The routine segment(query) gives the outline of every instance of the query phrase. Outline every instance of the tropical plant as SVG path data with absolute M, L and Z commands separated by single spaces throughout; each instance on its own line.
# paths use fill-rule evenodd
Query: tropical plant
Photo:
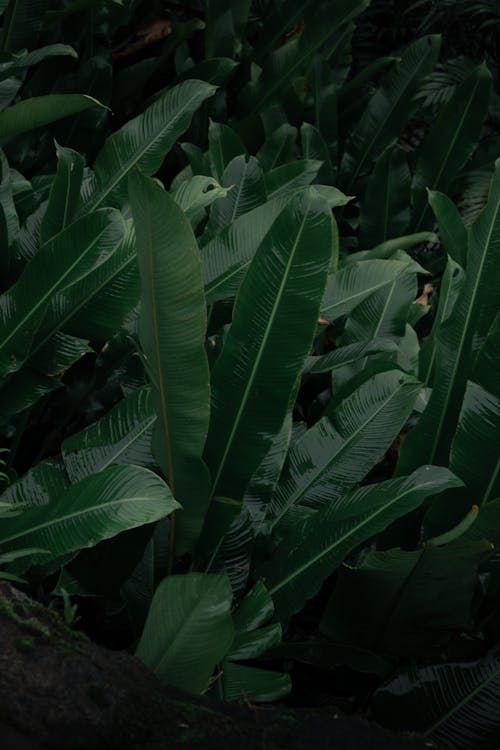
M 133 36 L 144 2 L 52 4 L 48 11 L 31 2 L 4 2 L 0 70 L 0 217 L 2 285 L 0 303 L 1 576 L 54 599 L 72 623 L 77 602 L 83 627 L 99 610 L 119 619 L 130 649 L 163 680 L 193 693 L 208 692 L 226 700 L 270 701 L 282 698 L 308 673 L 331 684 L 331 673 L 356 675 L 356 689 L 339 687 L 331 700 L 397 728 L 460 748 L 487 747 L 500 730 L 499 718 L 487 712 L 498 691 L 498 614 L 499 466 L 495 440 L 500 420 L 498 299 L 494 273 L 500 263 L 500 136 L 495 129 L 496 72 L 436 30 L 438 13 L 453 12 L 448 3 L 403 3 L 389 54 L 366 48 L 366 35 L 394 4 L 374 1 L 208 3 L 205 12 L 177 3 L 149 3 L 145 21 L 157 20 L 154 36 Z M 472 3 L 469 15 L 485 29 L 494 18 Z M 60 54 L 74 61 L 71 73 L 51 74 Z

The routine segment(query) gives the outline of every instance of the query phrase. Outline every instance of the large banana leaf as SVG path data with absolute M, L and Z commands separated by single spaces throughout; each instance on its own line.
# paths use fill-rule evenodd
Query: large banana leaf
M 288 123 L 285 123 L 271 133 L 257 153 L 257 158 L 264 171 L 268 172 L 276 167 L 289 162 L 293 160 L 295 152 L 295 145 L 297 137 L 297 129 Z
M 279 48 L 266 60 L 261 74 L 257 81 L 247 85 L 238 98 L 239 110 L 244 113 L 254 112 L 259 113 L 286 94 L 294 77 L 302 75 L 308 68 L 315 54 L 328 40 L 338 35 L 339 29 L 361 13 L 369 5 L 369 0 L 331 0 L 327 3 L 323 3 L 308 15 L 304 30 L 300 36 L 294 38 Z
M 321 305 L 321 316 L 329 321 L 334 321 L 342 316 L 350 314 L 354 309 L 373 294 L 379 292 L 387 298 L 396 280 L 403 276 L 414 272 L 410 262 L 391 260 L 385 261 L 376 259 L 349 265 L 329 275 L 325 293 Z
M 200 693 L 206 688 L 215 666 L 227 654 L 233 639 L 233 626 L 230 612 L 232 596 L 227 575 L 221 574 L 188 573 L 181 575 L 168 577 L 157 588 L 137 650 L 136 655 L 163 681 L 193 693 Z
M 0 75 L 0 81 L 4 81 L 7 78 L 14 76 L 21 79 L 27 68 L 37 65 L 45 60 L 52 57 L 61 56 L 66 56 L 74 58 L 78 57 L 76 51 L 69 45 L 55 43 L 33 50 L 29 52 L 25 49 L 21 51 L 16 49 L 10 61 L 2 63 Z
M 426 189 L 446 191 L 452 180 L 470 156 L 479 139 L 484 118 L 487 112 L 491 85 L 491 74 L 484 63 L 476 69 L 457 90 L 451 99 L 443 108 L 421 147 L 415 167 L 412 192 L 412 228 L 416 231 L 427 228 L 432 228 L 433 221 L 432 212 L 428 204 Z
M 500 398 L 490 393 L 477 383 L 469 380 L 466 389 L 457 429 L 450 451 L 450 469 L 465 482 L 469 495 L 470 501 L 478 506 L 500 496 L 500 452 L 498 448 L 498 436 L 500 432 Z
M 341 168 L 340 187 L 349 193 L 359 177 L 370 171 L 372 161 L 377 158 L 392 140 L 398 136 L 417 105 L 415 95 L 423 78 L 430 73 L 437 61 L 440 47 L 440 36 L 434 35 L 420 38 L 407 48 L 401 60 L 385 77 L 380 86 L 373 95 L 359 122 L 348 140 Z
M 478 567 L 492 555 L 490 542 L 483 539 L 476 541 L 460 541 L 438 547 L 429 544 L 417 550 L 392 549 L 385 551 L 370 551 L 358 567 L 343 567 L 333 594 L 329 601 L 321 622 L 321 632 L 333 641 L 408 659 L 429 658 L 430 653 L 437 657 L 451 640 L 472 625 L 472 605 L 479 586 Z
M 15 238 L 19 231 L 19 220 L 13 195 L 12 182 L 9 165 L 4 153 L 0 149 L 0 242 L 2 249 L 0 256 L 0 272 L 2 280 L 0 283 L 0 290 L 5 289 L 8 285 L 8 280 L 10 277 L 11 266 L 14 259 L 14 254 L 11 246 Z
M 126 197 L 127 178 L 134 168 L 139 167 L 146 175 L 152 175 L 158 170 L 166 155 L 183 132 L 188 128 L 193 114 L 203 101 L 215 92 L 215 87 L 201 81 L 190 80 L 177 85 L 155 102 L 142 114 L 126 123 L 123 127 L 107 139 L 94 164 L 96 183 L 93 193 L 85 205 L 85 211 L 89 212 L 101 205 L 124 201 Z
M 106 260 L 122 239 L 125 226 L 119 212 L 104 209 L 74 223 L 43 246 L 27 265 L 17 282 L 0 299 L 1 320 L 0 325 L 0 371 L 2 375 L 16 371 L 23 363 L 29 354 L 33 338 L 39 327 L 51 300 L 57 293 L 76 282 Z
M 441 325 L 437 335 L 438 342 L 433 391 L 427 407 L 418 424 L 405 439 L 400 455 L 398 471 L 403 474 L 427 460 L 447 463 L 450 445 L 457 423 L 467 379 L 473 367 L 477 352 L 485 338 L 498 308 L 497 270 L 500 262 L 500 162 L 493 178 L 487 206 L 470 229 L 466 281 L 449 318 Z
M 467 232 L 459 212 L 454 202 L 446 195 L 438 191 L 428 191 L 428 198 L 429 204 L 433 211 L 439 228 L 440 241 L 446 253 L 460 266 L 464 269 L 466 268 L 467 245 L 468 241 Z
M 46 8 L 45 3 L 38 0 L 12 0 L 8 3 L 2 1 L 2 9 L 7 6 L 2 31 L 0 38 L 0 49 L 2 53 L 9 52 L 15 52 L 26 47 L 32 46 L 38 35 L 42 27 L 42 23 Z
M 405 152 L 400 148 L 389 146 L 377 160 L 373 171 L 367 183 L 365 195 L 361 205 L 359 242 L 361 248 L 369 248 L 374 247 L 390 238 L 402 235 L 407 227 L 410 217 L 410 209 L 411 177 Z
M 234 130 L 227 125 L 211 121 L 210 122 L 208 133 L 209 149 L 208 149 L 210 164 L 213 176 L 220 181 L 225 169 L 235 157 L 246 154 L 246 150 L 239 137 Z
M 371 354 L 377 354 L 381 352 L 392 352 L 397 351 L 397 346 L 395 342 L 388 339 L 379 338 L 366 342 L 339 347 L 323 355 L 308 357 L 303 368 L 303 374 L 317 374 L 331 371 L 342 366 L 352 364 L 361 358 Z
M 19 102 L 0 113 L 0 143 L 2 147 L 18 135 L 43 126 L 74 114 L 96 106 L 102 107 L 102 104 L 90 96 L 77 94 L 53 94 L 49 95 L 30 98 Z
M 203 209 L 209 206 L 214 202 L 227 196 L 228 190 L 220 186 L 218 182 L 212 178 L 199 175 L 196 175 L 183 181 L 172 193 L 173 198 L 189 219 L 196 220 L 201 216 L 202 218 L 206 215 Z
M 265 175 L 265 181 L 267 194 L 269 199 L 286 196 L 285 195 L 310 184 L 314 181 L 317 176 L 322 165 L 322 162 L 314 159 L 305 159 L 301 160 L 295 160 L 289 163 L 276 167 Z
M 141 308 L 139 322 L 139 338 L 145 365 L 152 384 L 152 401 L 157 418 L 153 433 L 153 451 L 166 477 L 172 492 L 183 504 L 183 535 L 195 539 L 201 527 L 208 489 L 207 472 L 201 458 L 209 423 L 209 369 L 205 350 L 206 310 L 198 248 L 190 223 L 172 198 L 154 181 L 136 172 L 130 177 L 130 198 L 136 231 L 141 287 Z M 189 540 L 183 539 L 181 544 L 188 544 Z
M 47 505 L 24 510 L 19 516 L 2 520 L 2 535 L 0 543 L 3 552 L 30 547 L 37 547 L 49 550 L 52 559 L 93 546 L 128 529 L 159 520 L 179 507 L 163 480 L 148 470 L 140 467 L 126 466 L 112 466 L 73 485 Z M 33 564 L 46 561 L 46 555 L 34 554 L 31 558 L 15 561 L 16 572 L 22 572 Z
M 419 378 L 427 385 L 432 385 L 434 377 L 436 358 L 438 350 L 438 334 L 441 324 L 449 318 L 463 287 L 465 276 L 463 269 L 449 255 L 441 282 L 439 292 L 439 302 L 432 330 L 422 344 L 419 357 Z
M 332 251 L 332 224 L 328 204 L 312 189 L 295 196 L 279 215 L 260 246 L 240 289 L 234 311 L 233 321 L 221 355 L 217 361 L 212 374 L 212 415 L 206 451 L 207 460 L 213 475 L 215 493 L 240 499 L 251 476 L 264 457 L 274 436 L 280 431 L 288 407 L 290 394 L 296 382 L 312 340 Z
M 271 560 L 258 568 L 274 601 L 278 617 L 282 623 L 287 622 L 291 615 L 301 610 L 305 603 L 319 591 L 325 578 L 335 570 L 349 553 L 368 539 L 381 531 L 396 519 L 418 507 L 426 497 L 462 484 L 448 469 L 432 466 L 422 466 L 410 476 L 363 487 L 344 497 L 341 502 L 334 503 L 311 515 L 307 520 L 291 527 L 274 552 Z
M 365 382 L 304 434 L 291 448 L 281 479 L 271 501 L 270 511 L 274 526 L 293 506 L 303 503 L 315 507 L 339 507 L 346 492 L 353 488 L 383 456 L 405 423 L 412 410 L 421 386 L 415 379 L 396 370 L 376 374 Z
M 266 197 L 266 189 L 262 170 L 256 158 L 241 155 L 234 158 L 227 166 L 224 171 L 221 182 L 222 186 L 228 189 L 227 196 L 213 204 L 210 211 L 210 218 L 206 227 L 207 237 L 213 236 L 231 224 L 240 216 L 265 203 Z
M 460 750 L 490 750 L 500 745 L 500 717 L 497 709 L 500 699 L 500 658 L 492 657 L 478 661 L 465 663 L 438 664 L 430 666 L 413 667 L 397 675 L 389 682 L 376 691 L 372 703 L 373 714 L 377 721 L 396 730 L 417 733 L 443 746 Z
M 109 412 L 97 422 L 63 441 L 61 451 L 66 469 L 72 482 L 76 482 L 113 464 L 132 464 L 151 468 L 154 464 L 150 448 L 153 428 L 156 418 L 151 402 L 150 389 L 145 387 L 138 389 L 121 401 Z
M 58 161 L 57 171 L 51 188 L 48 205 L 40 226 L 40 240 L 42 244 L 48 241 L 69 224 L 77 211 L 80 199 L 80 190 L 83 178 L 84 160 L 82 156 L 73 150 L 56 145 L 56 150 Z

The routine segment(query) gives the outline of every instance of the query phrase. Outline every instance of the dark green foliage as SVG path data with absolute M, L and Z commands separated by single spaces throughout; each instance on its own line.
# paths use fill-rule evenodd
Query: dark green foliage
M 15 581 L 75 617 L 92 636 L 132 650 L 166 682 L 229 700 L 274 701 L 293 691 L 293 701 L 329 702 L 452 748 L 494 747 L 498 740 L 500 580 L 496 545 L 500 544 L 499 424 L 500 105 L 498 73 L 500 16 L 495 2 L 365 0 L 196 2 L 11 2 L 0 3 L 0 480 L 0 577 Z

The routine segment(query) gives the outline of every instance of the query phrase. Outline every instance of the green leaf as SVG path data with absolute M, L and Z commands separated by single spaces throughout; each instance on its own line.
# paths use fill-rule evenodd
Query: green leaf
M 222 666 L 222 693 L 225 701 L 258 702 L 273 702 L 289 694 L 292 686 L 289 675 L 279 672 L 271 671 L 225 661 Z
M 412 226 L 415 231 L 428 227 L 432 228 L 432 214 L 428 205 L 426 189 L 446 191 L 452 180 L 468 159 L 478 142 L 483 122 L 487 111 L 491 84 L 491 74 L 484 63 L 476 69 L 457 90 L 450 101 L 444 106 L 422 145 L 416 163 L 413 181 L 412 198 Z
M 266 199 L 266 189 L 262 170 L 257 160 L 251 156 L 236 156 L 225 168 L 222 178 L 222 185 L 227 191 L 226 197 L 213 205 L 210 212 L 210 216 L 206 230 L 208 237 L 215 235 L 231 224 L 240 216 L 265 203 Z
M 467 379 L 471 373 L 478 350 L 485 339 L 498 307 L 496 272 L 500 259 L 500 162 L 494 176 L 487 205 L 470 230 L 466 278 L 463 290 L 458 298 L 451 314 L 439 328 L 433 391 L 427 407 L 418 424 L 407 436 L 402 447 L 398 464 L 398 472 L 403 473 L 427 460 L 448 462 L 449 450 L 459 417 Z
M 288 406 L 289 398 L 312 341 L 320 301 L 332 252 L 331 219 L 327 205 L 312 189 L 294 197 L 278 216 L 261 245 L 241 287 L 234 310 L 233 321 L 221 355 L 217 361 L 212 374 L 212 415 L 206 451 L 206 456 L 214 478 L 214 492 L 240 499 L 252 474 L 264 457 L 274 436 L 280 431 Z
M 270 199 L 285 195 L 307 185 L 311 184 L 316 177 L 322 165 L 321 161 L 307 159 L 293 161 L 275 168 L 265 175 L 265 181 L 268 198 Z
M 0 299 L 0 327 L 2 340 L 0 344 L 0 372 L 4 375 L 18 370 L 30 352 L 33 338 L 51 301 L 57 293 L 76 282 L 106 260 L 123 238 L 124 224 L 122 217 L 115 211 L 104 209 L 74 223 L 40 248 L 26 267 L 18 280 Z
M 277 167 L 292 161 L 294 157 L 295 144 L 297 137 L 297 129 L 288 123 L 285 123 L 272 132 L 258 151 L 256 156 L 264 171 L 268 172 Z
M 47 505 L 27 509 L 17 517 L 2 520 L 1 551 L 8 551 L 29 547 L 39 547 L 50 551 L 52 559 L 93 546 L 125 530 L 156 521 L 179 507 L 163 481 L 156 475 L 144 468 L 129 466 L 112 466 L 73 485 Z M 34 554 L 31 559 L 16 562 L 14 572 L 21 573 L 31 565 L 46 561 L 45 555 Z
M 12 251 L 9 249 L 12 244 L 15 237 L 19 231 L 19 222 L 12 189 L 12 183 L 9 165 L 3 151 L 0 150 L 0 241 L 3 249 L 0 258 L 0 271 L 3 279 L 7 280 L 10 276 L 10 269 L 13 258 L 11 257 Z M 3 289 L 6 281 L 3 281 L 1 287 Z
M 334 593 L 328 603 L 321 622 L 321 632 L 331 640 L 405 658 L 429 658 L 430 653 L 439 656 L 451 638 L 472 626 L 472 606 L 479 582 L 478 568 L 491 554 L 491 545 L 487 540 L 475 542 L 457 542 L 440 547 L 429 546 L 413 551 L 394 549 L 386 551 L 370 551 L 358 567 L 342 567 Z
M 209 148 L 208 152 L 212 174 L 216 179 L 221 180 L 225 169 L 235 157 L 246 154 L 246 150 L 239 137 L 234 130 L 227 125 L 211 121 L 208 132 Z
M 121 401 L 103 417 L 93 424 L 63 441 L 61 450 L 66 470 L 72 482 L 76 482 L 113 464 L 131 464 L 153 468 L 154 462 L 151 455 L 150 447 L 153 428 L 156 418 L 151 402 L 150 389 L 145 387 L 137 390 Z
M 467 488 L 470 501 L 479 506 L 500 496 L 500 459 L 497 442 L 500 429 L 500 398 L 492 394 L 473 381 L 467 383 L 457 429 L 450 449 L 450 469 L 463 480 Z
M 368 355 L 383 352 L 392 352 L 397 351 L 397 344 L 389 339 L 380 338 L 367 342 L 363 342 L 339 347 L 325 355 L 308 357 L 303 368 L 303 374 L 312 375 L 331 371 L 345 365 L 351 364 Z
M 385 241 L 379 245 L 369 250 L 356 252 L 349 255 L 344 259 L 344 265 L 349 265 L 356 262 L 377 259 L 390 259 L 397 251 L 408 250 L 416 245 L 428 242 L 438 242 L 437 236 L 432 232 L 425 231 L 391 239 Z
M 314 56 L 326 42 L 339 33 L 339 29 L 361 13 L 369 5 L 369 0 L 333 0 L 316 7 L 308 17 L 304 30 L 300 36 L 294 38 L 274 51 L 265 61 L 259 80 L 250 84 L 241 92 L 238 101 L 242 113 L 255 112 L 260 113 L 267 107 L 284 96 L 288 91 L 292 80 L 306 71 Z
M 302 152 L 304 159 L 321 161 L 323 165 L 318 174 L 318 179 L 330 184 L 333 183 L 333 166 L 331 162 L 330 153 L 328 146 L 321 134 L 315 127 L 308 123 L 304 123 L 301 127 L 300 133 L 301 137 Z
M 157 418 L 153 434 L 153 452 L 167 478 L 172 493 L 183 503 L 184 545 L 196 538 L 201 528 L 205 507 L 204 495 L 208 490 L 208 475 L 201 458 L 209 423 L 209 369 L 205 350 L 206 312 L 198 247 L 188 220 L 172 198 L 154 181 L 136 172 L 130 177 L 130 198 L 136 231 L 141 287 L 141 308 L 139 322 L 139 338 L 145 366 L 152 384 L 152 401 Z
M 56 144 L 56 150 L 58 161 L 57 172 L 52 185 L 46 211 L 41 223 L 40 234 L 40 240 L 42 244 L 51 239 L 70 224 L 76 213 L 80 200 L 80 190 L 83 177 L 84 161 L 81 155 L 70 149 L 62 147 Z
M 95 190 L 85 205 L 85 211 L 89 212 L 101 205 L 125 201 L 128 175 L 137 167 L 147 175 L 152 175 L 159 169 L 166 155 L 178 139 L 188 128 L 194 113 L 202 103 L 215 92 L 215 87 L 200 81 L 189 80 L 176 86 L 147 108 L 144 113 L 131 120 L 107 139 L 96 159 L 94 166 L 97 183 Z
M 46 505 L 56 501 L 70 485 L 69 479 L 65 471 L 64 466 L 60 460 L 51 458 L 37 464 L 19 479 L 7 488 L 0 497 L 2 502 L 17 505 L 23 504 L 34 505 Z
M 233 619 L 235 630 L 240 633 L 243 633 L 252 631 L 269 620 L 274 612 L 274 603 L 262 580 L 258 580 L 255 584 L 242 600 L 233 614 Z
M 427 385 L 432 385 L 434 379 L 436 358 L 438 350 L 438 333 L 442 323 L 450 317 L 454 306 L 462 290 L 465 279 L 464 271 L 449 255 L 439 290 L 439 301 L 431 333 L 427 336 L 422 345 L 419 358 L 419 378 Z
M 359 243 L 361 247 L 373 247 L 389 239 L 403 234 L 409 222 L 410 216 L 410 197 L 411 177 L 405 152 L 399 148 L 390 145 L 377 160 L 373 171 L 368 180 L 364 199 L 361 205 Z
M 215 201 L 219 199 L 223 199 L 228 195 L 228 190 L 220 185 L 217 181 L 210 177 L 206 177 L 201 175 L 196 175 L 183 181 L 174 191 L 172 195 L 175 201 L 190 220 L 195 219 L 202 209 L 207 208 Z
M 19 102 L 0 113 L 0 145 L 4 146 L 17 136 L 95 106 L 104 107 L 101 103 L 89 96 L 77 94 L 53 94 L 44 96 L 29 98 Z
M 137 650 L 136 655 L 163 681 L 192 693 L 201 693 L 207 686 L 215 666 L 225 656 L 233 640 L 233 628 L 230 612 L 232 595 L 227 575 L 221 574 L 188 573 L 183 575 L 167 577 L 157 588 Z
M 373 294 L 380 292 L 386 299 L 397 279 L 409 274 L 413 273 L 410 262 L 392 260 L 386 261 L 375 259 L 351 264 L 330 275 L 327 284 L 321 307 L 321 314 L 327 321 L 334 321 L 342 316 L 350 314 L 354 309 Z
M 406 49 L 400 61 L 384 78 L 381 84 L 370 100 L 361 118 L 348 140 L 341 167 L 340 187 L 349 193 L 360 176 L 370 172 L 371 164 L 400 133 L 417 105 L 415 95 L 423 78 L 431 72 L 437 61 L 441 39 L 439 34 L 420 38 Z
M 336 569 L 347 555 L 361 544 L 387 527 L 393 521 L 421 505 L 425 498 L 449 488 L 462 484 L 448 469 L 432 466 L 422 466 L 410 476 L 363 487 L 343 497 L 342 501 L 329 504 L 306 520 L 292 527 L 273 553 L 272 560 L 266 563 L 259 570 L 274 601 L 278 617 L 282 623 L 287 622 L 291 615 L 301 610 L 307 600 L 318 592 L 325 578 Z
M 304 434 L 291 448 L 279 483 L 271 502 L 270 510 L 273 526 L 295 505 L 304 504 L 313 507 L 327 506 L 331 508 L 341 506 L 344 495 L 360 481 L 384 454 L 405 423 L 412 410 L 421 386 L 415 379 L 396 370 L 375 374 L 365 382 Z
M 500 658 L 491 657 L 478 662 L 441 664 L 429 666 L 417 666 L 398 674 L 390 681 L 376 691 L 372 703 L 372 708 L 377 721 L 396 730 L 417 733 L 440 744 L 460 750 L 486 750 L 498 746 L 500 739 L 500 718 L 494 708 L 500 699 Z
M 63 44 L 51 44 L 32 51 L 23 50 L 12 54 L 12 59 L 8 62 L 2 63 L 0 70 L 0 82 L 13 75 L 17 76 L 22 75 L 27 68 L 38 64 L 49 58 L 57 56 L 66 56 L 74 58 L 78 57 L 77 53 L 71 46 Z
M 428 190 L 428 197 L 429 204 L 433 211 L 439 228 L 440 241 L 446 253 L 460 266 L 464 269 L 466 268 L 468 238 L 466 229 L 456 206 L 450 198 L 440 191 Z
M 226 298 L 235 296 L 251 262 L 258 248 L 275 220 L 283 209 L 291 201 L 291 196 L 287 195 L 267 202 L 263 205 L 239 217 L 234 223 L 223 230 L 203 247 L 201 258 L 206 300 L 209 305 Z

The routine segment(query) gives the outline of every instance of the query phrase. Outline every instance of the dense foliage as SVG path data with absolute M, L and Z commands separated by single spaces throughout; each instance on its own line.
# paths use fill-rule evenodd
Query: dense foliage
M 500 746 L 500 602 L 499 353 L 500 182 L 499 5 L 494 1 L 393 0 L 122 2 L 12 0 L 0 3 L 3 24 L 0 37 L 0 425 L 1 467 L 0 574 L 58 610 L 102 643 L 132 650 L 164 680 L 192 692 L 208 691 L 226 700 L 274 701 L 314 705 L 327 702 L 452 748 L 475 750 Z

